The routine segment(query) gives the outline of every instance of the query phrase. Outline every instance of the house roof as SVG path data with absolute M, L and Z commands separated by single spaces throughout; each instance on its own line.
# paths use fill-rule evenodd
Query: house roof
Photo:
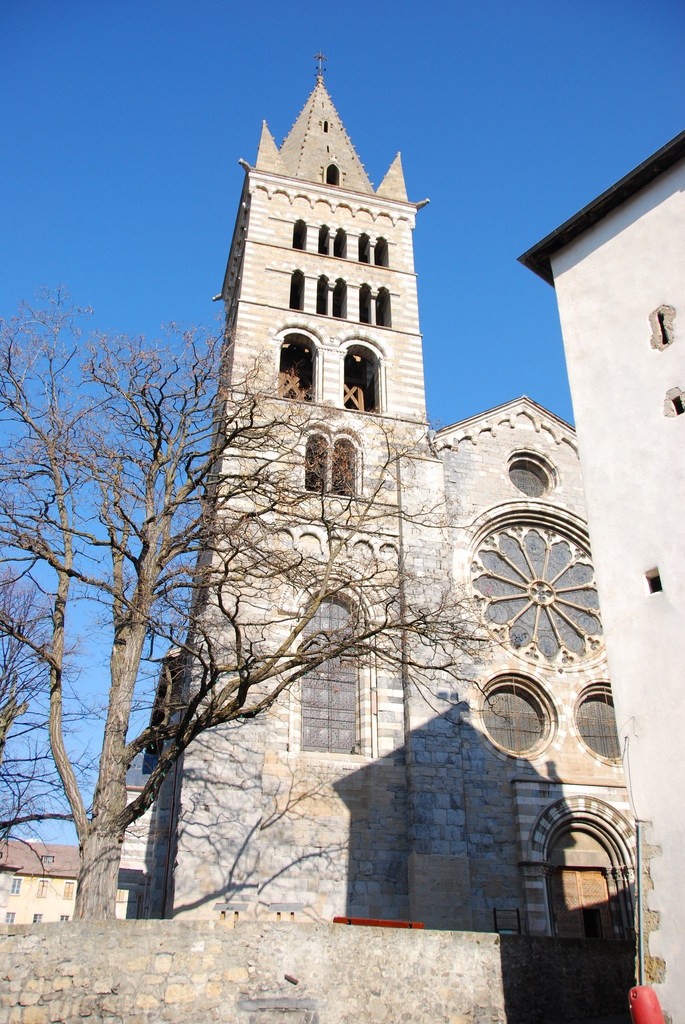
M 685 131 L 683 131 L 612 186 L 519 257 L 518 261 L 553 286 L 554 280 L 551 264 L 551 257 L 577 237 L 650 183 L 661 174 L 685 157 Z
M 0 844 L 0 866 L 13 870 L 17 874 L 64 878 L 77 878 L 79 870 L 79 851 L 78 846 L 54 844 L 46 844 L 39 841 L 23 842 L 9 840 Z M 53 857 L 52 863 L 47 859 Z

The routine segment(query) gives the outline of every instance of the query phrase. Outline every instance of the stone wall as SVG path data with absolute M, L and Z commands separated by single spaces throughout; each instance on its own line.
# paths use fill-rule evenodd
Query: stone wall
M 633 949 L 628 943 L 541 939 L 483 934 L 316 925 L 241 923 L 235 928 L 214 922 L 133 921 L 11 927 L 0 927 L 0 1018 L 10 1024 L 44 1024 L 84 1020 L 132 1024 L 180 1021 L 311 1024 L 375 1022 L 445 1022 L 461 1024 L 559 1024 L 623 1012 L 632 980 Z

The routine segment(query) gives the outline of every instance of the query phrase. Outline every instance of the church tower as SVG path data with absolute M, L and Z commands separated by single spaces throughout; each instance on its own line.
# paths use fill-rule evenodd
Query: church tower
M 274 422 L 303 424 L 287 465 L 299 513 L 284 525 L 288 544 L 312 563 L 312 582 L 326 557 L 326 529 L 340 532 L 335 499 L 348 501 L 348 548 L 342 559 L 359 582 L 354 601 L 371 615 L 383 613 L 383 600 L 369 579 L 393 579 L 396 594 L 400 569 L 440 548 L 440 530 L 417 531 L 411 508 L 441 493 L 442 466 L 429 450 L 412 234 L 419 205 L 408 201 L 399 153 L 375 191 L 330 98 L 320 70 L 314 88 L 280 149 L 264 123 L 254 167 L 243 161 L 245 180 L 221 295 L 226 311 L 226 370 L 235 389 L 256 378 Z M 408 918 L 406 736 L 410 727 L 406 698 L 407 682 L 399 668 L 367 655 L 335 659 L 287 690 L 269 712 L 237 727 L 220 728 L 198 739 L 185 755 L 177 810 L 178 832 L 173 902 L 174 914 L 213 917 L 219 899 L 234 913 L 260 916 L 288 906 L 314 920 L 354 912 L 381 917 Z M 323 630 L 339 628 L 347 598 L 327 599 L 317 613 Z M 282 613 L 281 593 L 257 597 L 265 633 Z M 306 520 L 314 492 L 329 509 L 327 523 Z M 373 513 L 351 514 L 355 499 Z M 299 604 L 290 614 L 295 618 L 307 605 Z M 366 517 L 366 528 L 349 529 Z
M 319 74 L 311 95 L 279 150 L 264 122 L 255 167 L 244 164 L 246 177 L 221 296 L 226 304 L 227 334 L 234 347 L 233 376 L 248 372 L 256 358 L 273 368 L 274 388 L 281 398 L 302 399 L 327 408 L 425 423 L 426 416 L 418 309 L 412 241 L 417 205 L 408 201 L 399 153 L 378 188 L 374 190 Z M 348 418 L 351 430 L 356 418 Z

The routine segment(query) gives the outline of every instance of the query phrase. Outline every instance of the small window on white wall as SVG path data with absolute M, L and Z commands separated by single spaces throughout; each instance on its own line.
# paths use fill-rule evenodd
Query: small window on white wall
M 661 351 L 668 347 L 673 343 L 674 337 L 674 323 L 676 312 L 672 306 L 668 305 L 661 305 L 652 312 L 649 317 L 649 321 L 652 329 L 652 333 L 650 341 L 651 346 L 657 350 Z

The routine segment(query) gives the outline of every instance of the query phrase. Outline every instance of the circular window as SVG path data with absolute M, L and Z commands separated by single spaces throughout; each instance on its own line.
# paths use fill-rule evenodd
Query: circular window
M 593 568 L 586 553 L 574 543 L 549 530 L 519 527 L 506 529 L 488 537 L 479 550 L 472 567 L 474 590 L 480 595 L 483 616 L 492 632 L 503 642 L 507 642 L 519 652 L 536 660 L 542 655 L 545 659 L 564 663 L 592 654 L 599 648 L 602 631 Z
M 483 706 L 483 724 L 489 735 L 496 745 L 513 754 L 522 754 L 529 753 L 539 746 L 549 735 L 550 727 L 550 715 L 542 701 L 533 691 L 527 682 L 517 677 L 506 677 L 497 681 L 488 691 Z
M 538 460 L 528 456 L 516 456 L 509 464 L 509 476 L 511 481 L 517 489 L 529 497 L 541 497 L 547 494 L 552 487 L 553 477 L 551 470 L 542 460 Z
M 577 708 L 576 719 L 578 730 L 584 742 L 592 752 L 607 759 L 618 760 L 621 756 L 619 739 L 615 719 L 613 702 L 608 686 L 595 687 L 583 696 Z

